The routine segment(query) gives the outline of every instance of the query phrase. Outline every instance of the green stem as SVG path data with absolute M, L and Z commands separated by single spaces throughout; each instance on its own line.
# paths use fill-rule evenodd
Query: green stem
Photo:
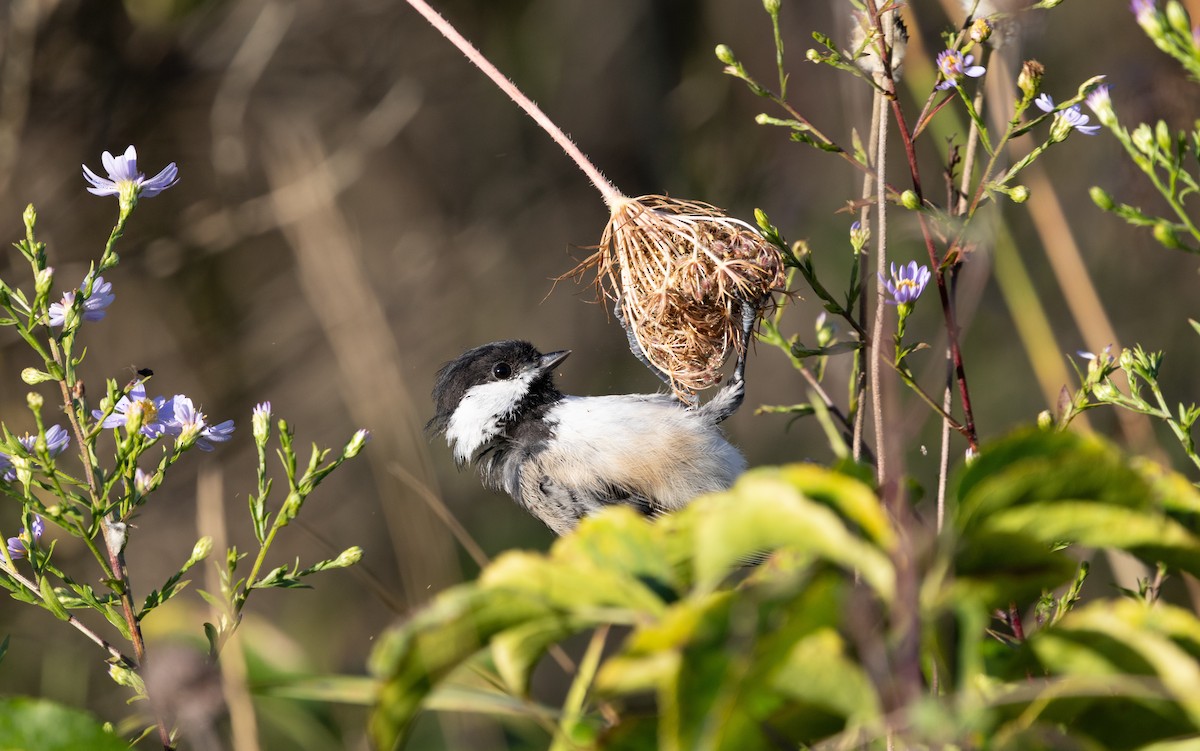
M 583 658 L 580 663 L 564 704 L 564 711 L 550 751 L 568 751 L 577 747 L 570 739 L 573 727 L 581 718 L 585 701 L 596 675 L 609 629 L 607 624 L 596 629 Z

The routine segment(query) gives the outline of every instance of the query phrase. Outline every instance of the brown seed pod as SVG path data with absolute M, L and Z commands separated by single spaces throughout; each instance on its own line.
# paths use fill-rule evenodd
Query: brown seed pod
M 669 376 L 674 391 L 685 398 L 720 381 L 720 368 L 731 351 L 742 352 L 748 343 L 742 340 L 742 307 L 749 304 L 760 314 L 772 291 L 783 288 L 785 278 L 784 263 L 779 250 L 750 225 L 709 204 L 654 195 L 616 200 L 597 252 L 581 264 L 574 273 L 595 269 L 603 294 L 619 302 L 624 321 L 649 362 Z

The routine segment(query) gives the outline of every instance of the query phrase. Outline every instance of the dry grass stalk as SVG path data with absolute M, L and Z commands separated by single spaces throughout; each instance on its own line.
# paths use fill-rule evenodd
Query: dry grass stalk
M 650 363 L 667 375 L 675 392 L 685 397 L 720 382 L 720 368 L 731 351 L 743 352 L 742 305 L 762 309 L 772 291 L 784 287 L 785 273 L 781 252 L 748 223 L 728 217 L 723 210 L 703 202 L 680 200 L 654 194 L 633 198 L 622 198 L 611 203 L 611 216 L 597 252 L 576 269 L 576 273 L 595 268 L 602 293 L 619 302 L 624 322 Z

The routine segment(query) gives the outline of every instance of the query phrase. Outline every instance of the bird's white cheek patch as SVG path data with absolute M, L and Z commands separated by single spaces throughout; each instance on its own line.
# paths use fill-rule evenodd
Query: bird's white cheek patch
M 500 421 L 513 415 L 522 398 L 527 394 L 533 374 L 502 381 L 496 381 L 474 386 L 467 391 L 451 417 L 446 433 L 447 443 L 453 448 L 456 460 L 461 463 L 469 461 L 476 450 L 500 432 Z

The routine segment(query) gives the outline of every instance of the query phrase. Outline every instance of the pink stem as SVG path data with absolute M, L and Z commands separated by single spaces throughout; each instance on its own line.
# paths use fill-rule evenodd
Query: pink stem
M 566 153 L 576 163 L 602 195 L 610 209 L 625 196 L 604 177 L 567 135 L 531 100 L 527 97 L 443 17 L 423 0 L 406 0 L 409 4 L 462 53 L 472 63 L 493 81 L 509 98 L 526 112 Z

